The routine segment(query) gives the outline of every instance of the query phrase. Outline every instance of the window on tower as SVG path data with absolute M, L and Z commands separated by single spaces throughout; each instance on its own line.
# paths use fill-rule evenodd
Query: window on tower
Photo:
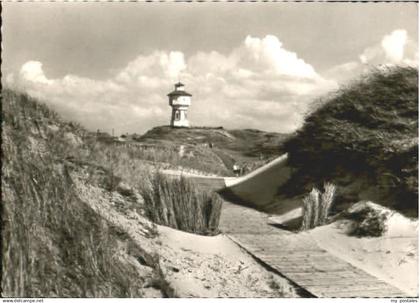
M 180 113 L 181 112 L 177 111 L 175 113 L 175 120 L 180 120 Z

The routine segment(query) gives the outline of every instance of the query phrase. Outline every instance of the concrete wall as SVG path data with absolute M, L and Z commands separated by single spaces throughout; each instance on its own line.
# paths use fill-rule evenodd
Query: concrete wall
M 286 213 L 302 206 L 300 200 L 289 200 L 283 199 L 279 201 L 275 201 L 278 195 L 278 188 L 290 178 L 292 170 L 288 165 L 287 158 L 287 153 L 262 167 L 242 177 L 236 178 L 225 178 L 226 188 L 222 190 L 228 200 L 232 200 L 234 202 L 239 202 L 264 211 L 271 212 L 270 210 L 275 208 L 275 213 Z

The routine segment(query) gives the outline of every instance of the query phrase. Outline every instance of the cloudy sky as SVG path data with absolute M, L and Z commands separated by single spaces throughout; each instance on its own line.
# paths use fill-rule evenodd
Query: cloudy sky
M 395 64 L 416 65 L 418 60 L 417 39 L 417 5 L 413 3 L 136 3 L 26 3 L 3 3 L 3 47 L 2 80 L 5 85 L 23 90 L 47 103 L 67 119 L 75 120 L 92 130 L 101 129 L 109 132 L 113 127 L 116 133 L 142 133 L 154 126 L 169 124 L 170 112 L 166 95 L 179 77 L 193 97 L 189 118 L 193 126 L 223 126 L 227 128 L 256 128 L 270 131 L 291 132 L 301 125 L 303 115 L 317 97 L 327 94 L 371 67 L 380 64 Z

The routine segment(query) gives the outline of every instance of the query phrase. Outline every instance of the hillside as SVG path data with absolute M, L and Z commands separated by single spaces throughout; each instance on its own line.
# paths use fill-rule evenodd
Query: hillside
M 245 252 L 223 235 L 204 237 L 153 224 L 146 217 L 145 202 L 139 190 L 147 181 L 151 173 L 160 167 L 157 163 L 140 159 L 124 146 L 101 143 L 80 125 L 64 121 L 54 112 L 38 101 L 25 94 L 6 89 L 2 93 L 2 226 L 1 232 L 2 246 L 2 268 L 1 297 L 274 297 L 297 296 L 289 282 L 264 268 Z
M 2 143 L 2 297 L 102 297 L 109 296 L 120 297 L 165 296 L 162 285 L 156 284 L 155 288 L 145 288 L 160 275 L 160 270 L 150 246 L 151 240 L 157 235 L 152 225 L 144 220 L 136 221 L 143 232 L 136 235 L 145 243 L 141 246 L 118 225 L 112 223 L 93 209 L 91 204 L 93 200 L 86 198 L 86 192 L 97 191 L 96 199 L 109 200 L 111 196 L 117 201 L 126 205 L 127 210 L 139 208 L 139 201 L 132 196 L 130 199 L 108 189 L 113 176 L 106 169 L 88 162 L 93 156 L 88 146 L 82 139 L 87 132 L 80 126 L 62 121 L 56 113 L 24 94 L 16 93 L 7 89 L 2 91 Z
M 207 127 L 177 128 L 172 128 L 168 126 L 160 126 L 150 130 L 140 137 L 135 138 L 135 141 L 152 147 L 156 147 L 177 150 L 186 158 L 185 163 L 194 162 L 195 158 L 202 164 L 208 162 L 210 168 L 204 167 L 203 168 L 211 171 L 211 166 L 220 168 L 220 173 L 227 175 L 232 175 L 232 166 L 236 163 L 244 169 L 244 173 L 250 171 L 272 159 L 282 154 L 281 144 L 288 136 L 288 135 L 251 129 L 235 130 L 227 130 L 222 127 L 215 128 Z M 182 151 L 179 150 L 182 145 Z
M 333 95 L 319 101 L 316 109 L 306 117 L 304 126 L 285 142 L 284 148 L 289 154 L 290 165 L 296 170 L 291 179 L 279 189 L 280 197 L 291 197 L 309 192 L 313 186 L 321 187 L 324 182 L 334 182 L 338 187 L 336 209 L 343 209 L 346 205 L 362 200 L 370 200 L 402 211 L 413 216 L 417 216 L 418 210 L 418 70 L 413 68 L 389 67 L 375 70 L 361 79 L 340 90 Z

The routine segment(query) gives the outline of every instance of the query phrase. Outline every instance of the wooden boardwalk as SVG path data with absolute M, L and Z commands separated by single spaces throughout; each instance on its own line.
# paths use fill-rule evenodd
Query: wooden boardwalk
M 350 297 L 407 297 L 403 292 L 356 267 L 332 255 L 325 250 L 320 248 L 312 238 L 306 233 L 298 234 L 282 230 L 267 224 L 268 215 L 255 210 L 225 201 L 223 206 L 220 227 L 222 231 L 256 258 L 270 267 L 315 297 L 339 298 Z
M 316 242 L 306 233 L 294 233 L 274 227 L 268 223 L 268 214 L 224 200 L 220 222 L 220 229 L 235 242 L 264 264 L 288 279 L 306 292 L 307 296 L 330 298 L 363 297 L 392 297 L 407 297 L 404 293 L 395 287 L 384 282 L 347 262 L 336 257 L 318 246 Z M 202 188 L 208 190 L 218 190 L 226 187 L 222 178 L 199 178 L 191 177 L 192 181 Z

